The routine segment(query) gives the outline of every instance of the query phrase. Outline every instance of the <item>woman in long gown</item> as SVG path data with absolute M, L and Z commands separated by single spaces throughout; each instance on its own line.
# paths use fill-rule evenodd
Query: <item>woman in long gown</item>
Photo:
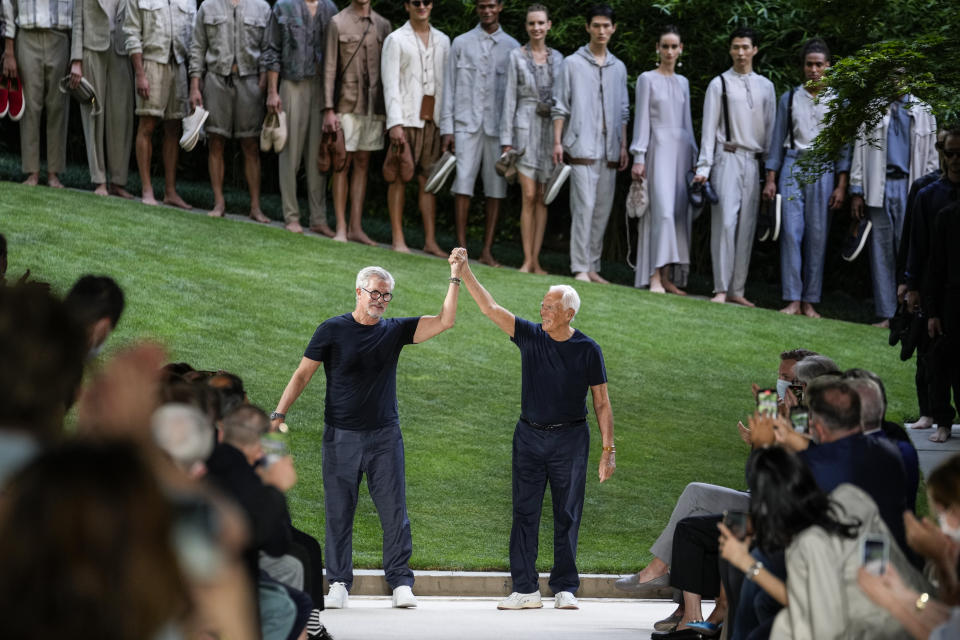
M 527 44 L 512 51 L 508 62 L 507 81 L 501 123 L 501 144 L 504 152 L 513 149 L 522 153 L 516 162 L 522 193 L 520 228 L 524 259 L 519 271 L 543 274 L 547 272 L 539 265 L 539 254 L 546 226 L 547 208 L 543 201 L 543 189 L 552 172 L 553 127 L 550 115 L 554 74 L 559 73 L 563 58 L 559 52 L 546 46 L 545 39 L 551 25 L 547 9 L 543 4 L 533 4 L 528 8 L 525 22 L 529 40 Z
M 637 79 L 634 135 L 630 150 L 634 157 L 632 172 L 633 180 L 648 180 L 650 208 L 639 221 L 635 287 L 649 286 L 652 292 L 686 294 L 679 287 L 686 286 L 690 260 L 689 253 L 692 218 L 686 195 L 686 175 L 693 165 L 697 152 L 692 123 L 688 80 L 675 72 L 683 47 L 679 32 L 675 26 L 667 26 L 661 31 L 657 45 L 659 63 L 656 69 L 641 74 Z

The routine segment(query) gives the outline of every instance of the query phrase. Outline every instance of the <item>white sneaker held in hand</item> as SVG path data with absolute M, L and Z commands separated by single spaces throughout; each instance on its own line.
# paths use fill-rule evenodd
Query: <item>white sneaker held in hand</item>
M 393 591 L 392 600 L 394 608 L 416 608 L 418 604 L 410 586 L 404 585 L 396 587 Z
M 332 582 L 329 586 L 329 591 L 327 595 L 324 599 L 324 606 L 328 609 L 344 609 L 348 607 L 348 591 L 344 582 Z
M 567 609 L 574 610 L 579 609 L 578 602 L 575 596 L 570 591 L 561 591 L 555 595 L 555 602 L 554 609 Z
M 500 610 L 514 610 L 538 608 L 542 607 L 541 593 L 537 592 L 525 593 L 513 592 L 499 603 L 497 607 Z

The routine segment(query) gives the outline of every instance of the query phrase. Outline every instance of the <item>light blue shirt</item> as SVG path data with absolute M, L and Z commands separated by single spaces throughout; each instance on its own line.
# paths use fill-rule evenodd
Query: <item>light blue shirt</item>
M 909 173 L 910 159 L 910 141 L 911 119 L 906 104 L 906 97 L 890 104 L 890 119 L 887 132 L 887 170 L 896 169 L 905 173 Z

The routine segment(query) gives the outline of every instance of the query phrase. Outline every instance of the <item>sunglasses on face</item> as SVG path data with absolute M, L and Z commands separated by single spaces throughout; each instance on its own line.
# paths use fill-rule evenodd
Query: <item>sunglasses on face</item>
M 394 295 L 390 292 L 381 292 L 377 290 L 372 291 L 361 287 L 364 291 L 368 293 L 372 301 L 376 301 L 382 298 L 384 302 L 390 302 Z
M 409 0 L 409 3 L 413 6 L 417 8 L 424 7 L 428 7 L 432 5 L 433 0 Z

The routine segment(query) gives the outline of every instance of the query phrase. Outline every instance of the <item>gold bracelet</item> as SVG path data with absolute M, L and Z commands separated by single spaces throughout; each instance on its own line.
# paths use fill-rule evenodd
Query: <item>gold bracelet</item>
M 928 603 L 930 597 L 928 593 L 924 592 L 917 598 L 915 605 L 916 610 L 919 612 L 923 611 L 926 607 Z
M 602 449 L 605 452 L 609 452 L 614 453 L 616 450 L 615 446 L 603 446 Z

